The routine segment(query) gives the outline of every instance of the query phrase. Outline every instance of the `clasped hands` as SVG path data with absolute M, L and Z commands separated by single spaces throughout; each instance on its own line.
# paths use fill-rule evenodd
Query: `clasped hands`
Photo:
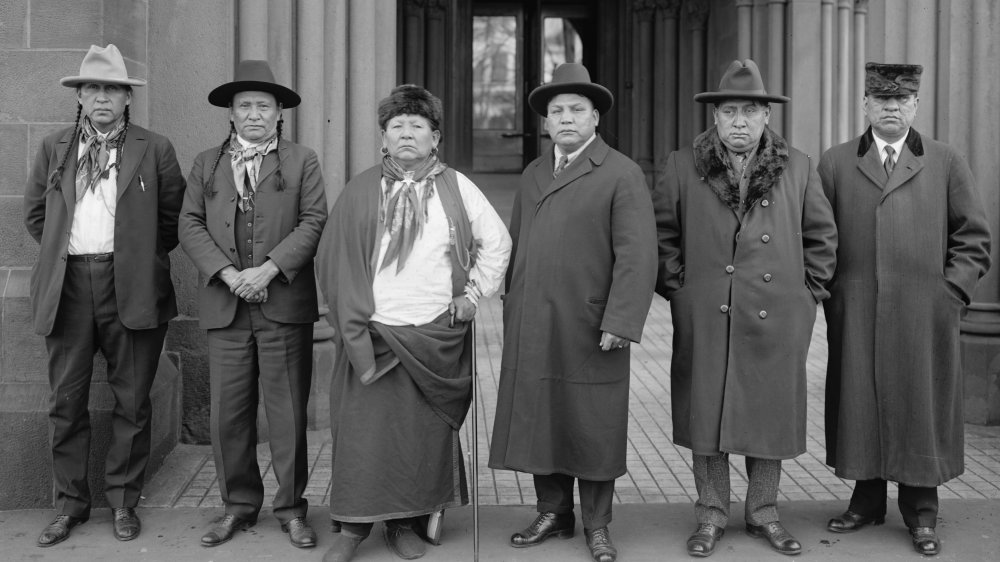
M 266 302 L 268 298 L 267 287 L 280 271 L 271 259 L 259 266 L 238 270 L 232 265 L 226 267 L 218 274 L 222 281 L 226 283 L 232 293 L 249 303 L 256 304 Z

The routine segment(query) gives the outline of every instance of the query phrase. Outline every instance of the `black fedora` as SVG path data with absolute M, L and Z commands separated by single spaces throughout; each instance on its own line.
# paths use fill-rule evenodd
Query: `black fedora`
M 589 98 L 601 116 L 610 110 L 614 102 L 614 97 L 608 89 L 598 84 L 591 82 L 589 71 L 581 63 L 564 63 L 554 69 L 552 81 L 536 88 L 529 94 L 528 101 L 532 109 L 541 116 L 546 117 L 548 111 L 547 106 L 550 100 L 557 95 L 565 93 L 571 93 L 580 95 Z
M 208 101 L 213 105 L 221 107 L 229 107 L 235 94 L 246 91 L 262 91 L 272 94 L 284 108 L 293 108 L 300 104 L 301 98 L 297 93 L 290 89 L 277 83 L 267 61 L 263 60 L 244 60 L 239 62 L 235 72 L 233 81 L 222 85 L 212 90 L 208 96 Z
M 721 80 L 718 91 L 700 93 L 694 96 L 695 101 L 705 103 L 716 103 L 727 100 L 736 99 L 782 103 L 790 102 L 790 98 L 780 95 L 766 93 L 760 72 L 755 62 L 749 58 L 742 61 L 732 61 Z

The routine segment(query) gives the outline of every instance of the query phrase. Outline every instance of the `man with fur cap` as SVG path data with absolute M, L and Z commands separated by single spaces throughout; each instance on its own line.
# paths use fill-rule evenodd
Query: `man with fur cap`
M 829 357 L 826 386 L 826 432 L 827 462 L 841 478 L 857 480 L 847 512 L 828 521 L 828 530 L 842 534 L 885 521 L 887 481 L 898 482 L 898 506 L 917 553 L 935 555 L 941 547 L 935 530 L 938 510 L 937 487 L 964 471 L 963 389 L 959 340 L 959 319 L 979 279 L 989 269 L 991 239 L 984 207 L 969 166 L 954 148 L 924 136 L 911 127 L 917 111 L 921 65 L 867 63 L 863 107 L 871 127 L 859 137 L 828 150 L 820 160 L 819 173 L 841 233 L 837 269 L 825 307 L 828 324 Z
M 526 166 L 514 202 L 510 228 L 515 245 L 507 274 L 504 310 L 504 346 L 489 466 L 534 474 L 538 516 L 527 528 L 512 535 L 509 543 L 516 548 L 532 547 L 552 536 L 567 538 L 575 534 L 573 481 L 578 483 L 585 540 L 595 562 L 613 562 L 618 557 L 607 527 L 611 521 L 615 479 L 626 473 L 626 456 L 631 342 L 639 342 L 653 294 L 656 265 L 656 242 L 650 195 L 643 171 L 635 162 L 608 146 L 596 132 L 599 119 L 610 110 L 615 99 L 608 89 L 591 81 L 588 70 L 579 63 L 567 63 L 555 68 L 552 81 L 531 91 L 529 106 L 544 118 L 555 147 Z
M 806 358 L 818 303 L 829 295 L 825 287 L 834 272 L 837 234 L 831 209 L 808 157 L 767 127 L 771 103 L 786 103 L 788 97 L 766 93 L 757 65 L 750 59 L 732 62 L 720 82 L 719 91 L 697 94 L 694 101 L 713 104 L 714 126 L 696 138 L 693 145 L 670 154 L 656 185 L 654 199 L 660 252 L 657 292 L 670 301 L 674 329 L 671 378 L 674 443 L 691 449 L 698 497 L 695 506 L 698 527 L 686 543 L 690 556 L 709 557 L 726 529 L 730 512 L 730 454 L 744 455 L 749 483 L 744 517 L 749 535 L 766 538 L 778 553 L 796 555 L 802 547 L 780 524 L 776 504 L 782 459 L 791 459 L 806 451 Z
M 168 254 L 178 244 L 177 224 L 185 183 L 170 141 L 129 121 L 132 88 L 146 85 L 145 81 L 127 76 L 124 58 L 113 43 L 104 47 L 92 46 L 81 63 L 79 75 L 63 78 L 60 84 L 75 89 L 77 110 L 74 126 L 47 136 L 35 158 L 24 196 L 25 224 L 30 235 L 41 245 L 38 260 L 31 274 L 31 301 L 35 333 L 45 336 L 51 392 L 49 421 L 52 453 L 56 517 L 40 534 L 37 546 L 50 547 L 68 538 L 72 528 L 88 520 L 92 504 L 87 472 L 91 435 L 88 405 L 95 353 L 99 348 L 107 361 L 107 381 L 115 400 L 111 423 L 112 435 L 106 459 L 105 495 L 113 513 L 114 537 L 124 541 L 138 537 L 141 525 L 136 510 L 150 453 L 152 408 L 150 394 L 169 320 L 177 315 Z
M 208 103 L 228 110 L 230 127 L 222 144 L 199 153 L 192 167 L 179 223 L 181 245 L 199 272 L 199 323 L 208 333 L 212 443 L 225 515 L 201 537 L 201 546 L 214 547 L 229 541 L 237 531 L 255 525 L 264 500 L 264 487 L 257 459 L 257 411 L 262 396 L 267 417 L 272 469 L 278 483 L 272 511 L 295 548 L 314 548 L 317 537 L 307 521 L 308 501 L 303 497 L 310 472 L 306 438 L 307 408 L 312 378 L 313 323 L 319 318 L 313 259 L 327 215 L 324 181 L 316 152 L 282 137 L 282 110 L 295 107 L 302 101 L 296 92 L 276 82 L 267 60 L 243 60 L 236 67 L 233 80 L 210 91 Z

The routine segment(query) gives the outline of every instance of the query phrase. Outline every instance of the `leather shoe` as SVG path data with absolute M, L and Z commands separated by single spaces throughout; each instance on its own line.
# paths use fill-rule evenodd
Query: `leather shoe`
M 426 552 L 426 545 L 423 540 L 419 537 L 410 524 L 395 523 L 387 521 L 383 527 L 383 536 L 388 547 L 397 557 L 407 560 L 417 559 L 423 556 Z
M 800 553 L 802 549 L 801 545 L 777 520 L 760 526 L 747 524 L 747 531 L 750 536 L 759 538 L 762 537 L 767 539 L 774 550 L 782 554 L 789 555 L 796 555 Z
M 885 518 L 884 514 L 876 517 L 872 516 L 865 516 L 854 512 L 848 509 L 841 515 L 830 519 L 827 527 L 829 531 L 839 533 L 846 533 L 856 531 L 864 526 L 869 524 L 880 525 L 885 522 Z
M 256 524 L 256 520 L 250 520 L 241 518 L 230 514 L 227 514 L 201 538 L 201 544 L 205 547 L 214 547 L 229 541 L 237 531 L 249 528 Z
M 930 556 L 937 555 L 940 551 L 941 547 L 935 529 L 931 527 L 916 527 L 909 529 L 914 549 L 920 554 Z
M 557 514 L 550 512 L 545 512 L 539 514 L 533 522 L 525 529 L 512 535 L 510 539 L 510 545 L 517 548 L 531 547 L 539 544 L 551 536 L 567 539 L 573 537 L 575 532 L 575 516 L 572 512 L 565 514 Z
M 118 508 L 112 508 L 113 522 L 113 530 L 115 538 L 121 541 L 127 541 L 132 540 L 139 536 L 141 528 L 141 524 L 134 508 L 126 507 L 120 507 Z
M 360 544 L 366 537 L 353 534 L 347 531 L 341 531 L 336 534 L 333 540 L 333 544 L 325 554 L 322 560 L 324 562 L 348 562 L 353 559 L 357 549 Z
M 709 523 L 701 523 L 692 535 L 688 538 L 687 545 L 687 551 L 690 556 L 699 557 L 708 557 L 714 552 L 717 542 L 721 539 L 725 532 L 725 528 Z
M 281 525 L 282 531 L 289 534 L 289 539 L 292 545 L 298 548 L 311 548 L 316 546 L 317 539 L 316 534 L 304 517 L 296 517 Z
M 587 545 L 591 552 L 592 557 L 595 562 L 615 562 L 617 557 L 617 549 L 613 546 L 608 529 L 606 526 L 592 530 L 585 530 L 586 539 Z
M 63 541 L 69 537 L 71 529 L 76 526 L 85 523 L 89 517 L 76 517 L 68 515 L 58 515 L 50 524 L 45 527 L 37 540 L 38 547 L 50 547 Z

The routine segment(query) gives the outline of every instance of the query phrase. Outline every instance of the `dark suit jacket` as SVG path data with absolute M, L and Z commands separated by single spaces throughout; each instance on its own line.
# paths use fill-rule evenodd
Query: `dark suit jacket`
M 130 329 L 150 329 L 168 321 L 177 314 L 168 253 L 178 244 L 177 225 L 185 184 L 172 144 L 164 137 L 131 123 L 126 134 L 123 160 L 117 177 L 118 195 L 115 220 L 114 252 L 115 288 L 119 315 L 123 324 Z M 51 334 L 59 304 L 66 267 L 70 229 L 75 208 L 76 145 L 71 137 L 73 129 L 68 128 L 46 137 L 35 159 L 24 197 L 25 224 L 31 236 L 41 244 L 39 258 L 32 271 L 30 292 L 35 332 L 40 335 Z M 73 151 L 67 161 L 58 189 L 46 192 L 48 176 L 55 170 L 67 149 Z
M 310 323 L 318 320 L 318 306 L 313 261 L 327 215 L 324 183 L 318 159 L 314 150 L 281 139 L 277 150 L 265 156 L 261 165 L 255 199 L 253 267 L 259 266 L 270 258 L 281 272 L 268 287 L 268 300 L 261 304 L 263 314 L 270 320 L 283 323 Z M 200 326 L 206 329 L 224 328 L 232 323 L 239 300 L 216 275 L 230 264 L 239 269 L 233 223 L 237 210 L 237 193 L 228 152 L 222 155 L 214 174 L 214 196 L 205 197 L 204 184 L 219 153 L 217 146 L 198 155 L 192 168 L 180 218 L 180 243 L 199 271 Z M 279 159 L 285 190 L 278 190 L 277 171 Z

